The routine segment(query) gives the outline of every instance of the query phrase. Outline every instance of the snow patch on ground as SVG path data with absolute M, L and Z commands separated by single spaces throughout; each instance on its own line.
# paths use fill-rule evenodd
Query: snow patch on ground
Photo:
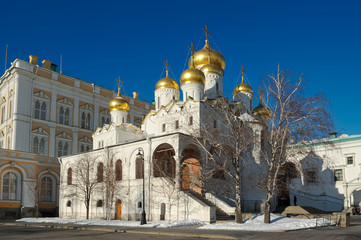
M 311 219 L 307 219 L 289 218 L 271 214 L 271 223 L 267 224 L 263 223 L 264 215 L 260 214 L 241 224 L 233 222 L 229 222 L 210 224 L 197 220 L 164 221 L 150 221 L 144 225 L 140 225 L 140 221 L 106 220 L 86 220 L 72 219 L 50 218 L 24 218 L 17 220 L 18 222 L 41 223 L 71 224 L 86 225 L 109 226 L 143 227 L 156 228 L 168 228 L 188 226 L 205 225 L 198 228 L 201 229 L 226 230 L 266 231 L 279 231 L 303 229 L 325 226 L 335 225 L 334 223 L 323 218 Z
M 279 216 L 271 213 L 271 224 L 264 224 L 264 216 L 265 215 L 261 214 L 256 216 L 251 219 L 246 221 L 242 224 L 233 222 L 229 223 L 230 222 L 224 223 L 208 224 L 199 228 L 200 229 L 211 229 L 236 230 L 259 231 L 279 231 L 292 230 L 312 228 L 316 227 L 325 226 L 335 225 L 333 222 L 326 219 L 321 218 L 313 219 L 306 219 L 290 218 Z
M 112 220 L 109 221 L 105 220 L 88 220 L 72 219 L 50 218 L 24 218 L 17 220 L 17 222 L 40 223 L 45 223 L 68 224 L 88 225 L 107 226 L 117 226 L 138 227 L 163 228 L 169 228 L 187 226 L 202 225 L 206 224 L 204 222 L 197 220 L 191 220 L 169 221 L 170 222 L 164 221 L 151 221 L 144 225 L 140 225 L 140 221 L 134 221 Z

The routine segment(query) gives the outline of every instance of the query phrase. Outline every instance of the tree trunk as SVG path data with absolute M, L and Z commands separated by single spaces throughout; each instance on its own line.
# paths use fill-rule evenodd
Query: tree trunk
M 86 201 L 86 219 L 89 219 L 89 207 L 90 203 L 89 205 L 90 201 L 88 198 Z
M 38 218 L 39 214 L 39 205 L 37 203 L 36 208 L 36 220 Z
M 269 195 L 267 193 L 267 199 L 265 203 L 264 212 L 264 223 L 268 223 L 269 225 L 270 221 L 270 206 L 271 208 L 270 199 L 271 199 Z
M 240 186 L 238 185 L 236 185 L 236 204 L 235 221 L 238 223 L 243 223 L 242 213 L 241 200 L 241 193 Z

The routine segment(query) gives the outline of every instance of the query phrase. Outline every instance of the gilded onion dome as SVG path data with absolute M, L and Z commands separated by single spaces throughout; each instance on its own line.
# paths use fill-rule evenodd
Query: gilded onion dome
M 205 82 L 205 76 L 203 72 L 193 67 L 191 67 L 183 72 L 181 75 L 180 80 L 181 85 L 192 83 L 199 83 L 204 84 Z
M 225 59 L 222 54 L 215 50 L 211 49 L 209 43 L 208 38 L 205 42 L 205 46 L 200 50 L 196 52 L 195 52 L 194 56 L 190 58 L 189 63 L 189 67 L 191 67 L 193 63 L 196 68 L 200 68 L 210 63 L 217 66 L 224 71 L 225 69 L 225 63 L 226 65 Z
M 168 70 L 166 70 L 166 77 L 162 79 L 159 80 L 156 85 L 155 90 L 162 88 L 172 88 L 178 91 L 179 91 L 179 86 L 177 82 L 169 77 L 168 74 Z
M 271 114 L 271 112 L 269 108 L 263 105 L 261 99 L 259 104 L 255 109 L 254 107 L 253 113 L 257 116 L 269 118 Z
M 109 111 L 114 111 L 118 110 L 122 111 L 129 112 L 129 105 L 127 101 L 120 96 L 120 80 L 119 78 L 118 93 L 116 98 L 111 100 L 108 105 Z
M 251 86 L 245 83 L 244 84 L 243 78 L 241 84 L 237 85 L 234 90 L 233 92 L 233 96 L 234 95 L 241 92 L 244 93 L 249 93 L 253 94 L 253 90 Z
M 205 73 L 205 74 L 208 73 L 215 73 L 221 75 L 223 75 L 223 71 L 219 66 L 212 64 L 208 64 L 204 65 L 201 69 L 201 71 Z

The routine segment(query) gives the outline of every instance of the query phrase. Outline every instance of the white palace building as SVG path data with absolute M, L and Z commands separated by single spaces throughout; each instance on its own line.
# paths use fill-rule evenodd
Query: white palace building
M 207 38 L 204 48 L 195 52 L 189 61 L 189 69 L 185 70 L 180 77 L 180 85 L 168 76 L 168 64 L 165 78 L 160 79 L 155 86 L 155 110 L 151 110 L 145 117 L 140 127 L 128 122 L 129 110 L 129 102 L 119 95 L 108 103 L 111 116 L 111 123 L 98 127 L 93 134 L 93 151 L 61 158 L 61 176 L 59 216 L 63 218 L 86 218 L 86 209 L 84 199 L 84 185 L 80 179 L 84 176 L 84 166 L 89 165 L 89 180 L 95 187 L 89 203 L 89 218 L 105 218 L 129 220 L 139 220 L 144 206 L 147 220 L 169 220 L 196 219 L 211 222 L 222 217 L 235 215 L 235 206 L 203 190 L 199 183 L 202 172 L 202 166 L 207 163 L 207 156 L 198 147 L 187 140 L 190 133 L 196 134 L 204 126 L 220 129 L 224 128 L 221 117 L 214 114 L 218 111 L 212 105 L 218 99 L 223 99 L 223 79 L 225 67 L 225 59 L 220 53 L 212 49 Z M 232 100 L 226 100 L 230 103 L 241 107 L 240 117 L 251 124 L 254 132 L 260 136 L 266 126 L 263 121 L 269 111 L 261 104 L 253 110 L 253 92 L 251 86 L 245 83 L 242 76 L 242 83 L 235 87 Z M 254 161 L 245 172 L 242 199 L 244 212 L 260 212 L 266 194 L 257 188 L 257 181 L 252 181 L 261 167 L 256 147 L 251 154 Z M 109 194 L 106 180 L 111 175 L 107 169 L 110 165 L 116 190 L 113 196 Z

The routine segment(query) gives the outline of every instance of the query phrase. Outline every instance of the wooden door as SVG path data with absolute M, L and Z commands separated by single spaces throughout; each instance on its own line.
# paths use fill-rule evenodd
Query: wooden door
M 120 200 L 118 200 L 116 204 L 116 219 L 117 219 L 121 220 L 122 210 L 122 204 Z

